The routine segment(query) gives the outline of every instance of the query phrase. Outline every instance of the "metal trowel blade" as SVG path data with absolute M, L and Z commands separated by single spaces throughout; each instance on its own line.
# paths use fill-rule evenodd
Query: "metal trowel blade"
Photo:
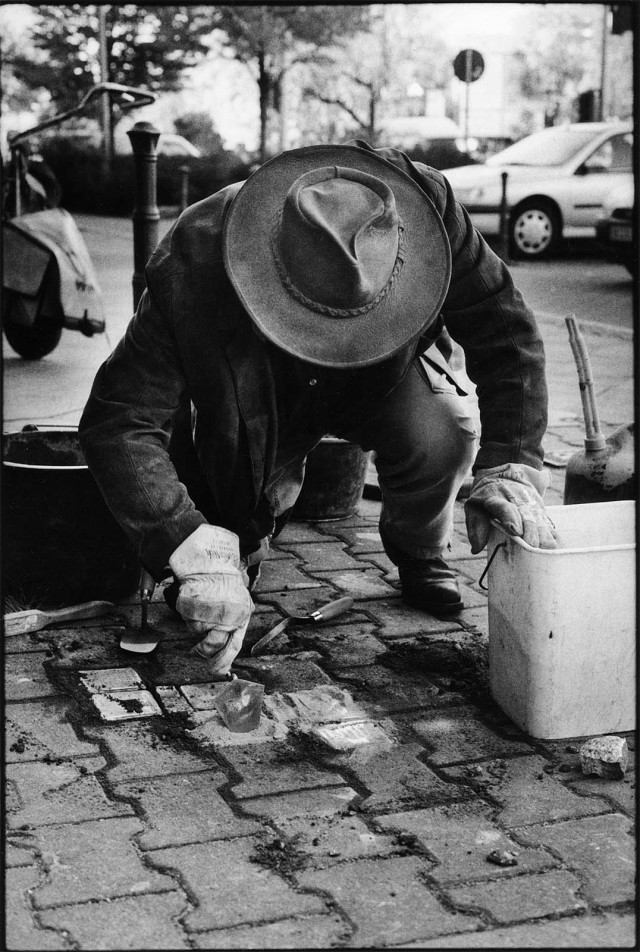
M 120 644 L 121 649 L 127 651 L 140 654 L 146 654 L 151 652 L 155 649 L 162 638 L 162 632 L 147 624 L 143 629 L 126 630 L 121 639 Z

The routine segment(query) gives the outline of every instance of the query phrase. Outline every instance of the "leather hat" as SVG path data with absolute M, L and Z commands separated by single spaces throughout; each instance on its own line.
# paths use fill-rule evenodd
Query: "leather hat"
M 335 368 L 367 366 L 385 360 L 419 337 L 438 315 L 451 279 L 451 254 L 443 222 L 428 196 L 407 174 L 378 154 L 355 146 L 325 145 L 286 151 L 258 168 L 239 189 L 228 210 L 223 233 L 224 267 L 246 311 L 264 336 L 281 349 L 305 361 Z

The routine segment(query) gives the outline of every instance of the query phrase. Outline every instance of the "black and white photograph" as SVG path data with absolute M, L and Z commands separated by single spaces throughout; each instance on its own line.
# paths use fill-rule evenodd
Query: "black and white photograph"
M 333 949 L 637 949 L 636 740 L 638 240 L 636 197 L 640 2 L 438 2 L 419 3 L 0 3 L 2 438 L 0 513 L 4 734 L 4 911 L 0 944 L 11 952 Z

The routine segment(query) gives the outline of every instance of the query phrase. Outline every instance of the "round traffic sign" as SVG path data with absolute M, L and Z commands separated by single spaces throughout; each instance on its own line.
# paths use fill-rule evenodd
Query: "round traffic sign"
M 453 61 L 454 72 L 457 78 L 464 82 L 469 83 L 476 81 L 481 77 L 484 71 L 484 59 L 479 51 L 472 49 L 464 49 L 459 52 Z

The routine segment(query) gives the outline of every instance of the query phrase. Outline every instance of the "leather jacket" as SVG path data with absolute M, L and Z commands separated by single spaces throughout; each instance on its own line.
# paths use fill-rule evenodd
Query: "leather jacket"
M 249 550 L 273 530 L 273 522 L 262 493 L 275 459 L 278 427 L 274 379 L 266 342 L 256 334 L 227 277 L 222 258 L 222 229 L 226 210 L 242 183 L 236 183 L 186 209 L 153 253 L 146 269 L 147 287 L 123 339 L 98 371 L 79 426 L 80 442 L 89 467 L 115 517 L 139 547 L 141 562 L 157 579 L 164 577 L 170 553 L 201 524 L 210 521 L 236 532 Z M 442 174 L 389 148 L 377 152 L 409 174 L 429 196 L 443 220 L 452 251 L 452 276 L 441 314 L 448 333 L 464 349 L 467 373 L 477 388 L 482 434 L 474 470 L 516 461 L 542 469 L 541 441 L 548 421 L 543 345 L 533 315 L 514 286 L 508 269 L 479 236 Z M 197 488 L 188 492 L 172 459 L 191 457 L 206 487 L 207 508 L 199 503 Z

